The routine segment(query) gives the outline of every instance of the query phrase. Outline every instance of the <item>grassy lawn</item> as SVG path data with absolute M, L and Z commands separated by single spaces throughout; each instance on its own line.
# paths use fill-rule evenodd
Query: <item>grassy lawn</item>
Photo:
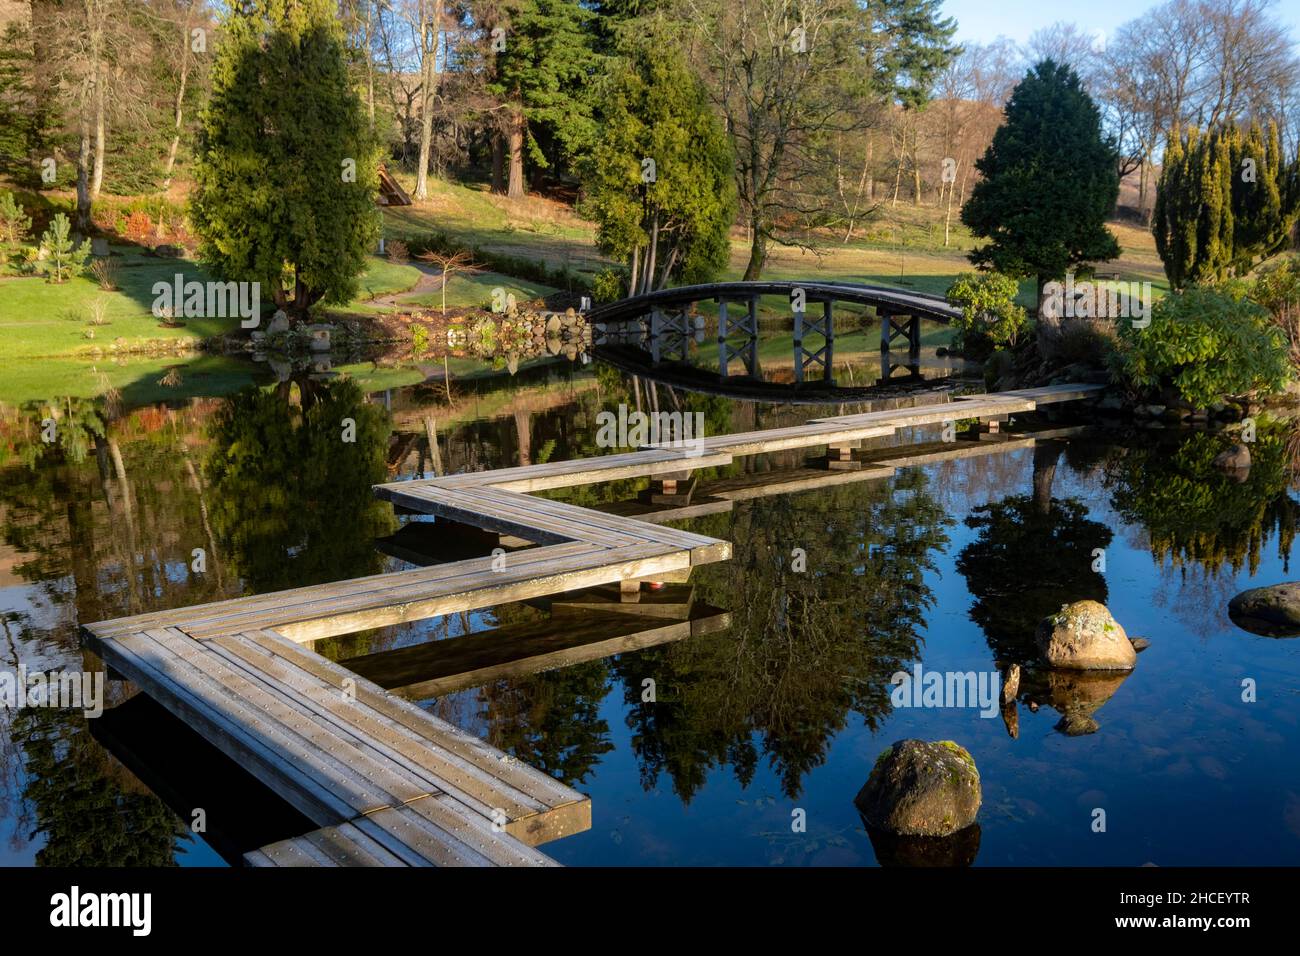
M 497 253 L 543 261 L 553 268 L 565 266 L 589 275 L 609 266 L 610 262 L 598 253 L 595 247 L 595 225 L 579 217 L 564 204 L 537 197 L 514 201 L 491 194 L 485 185 L 454 183 L 430 179 L 430 199 L 405 207 L 389 207 L 384 210 L 385 235 L 390 238 L 404 238 L 436 232 L 444 233 L 466 244 L 480 246 Z M 402 176 L 403 185 L 413 190 L 413 177 Z
M 368 260 L 367 268 L 359 280 L 359 292 L 351 305 L 365 302 L 376 297 L 402 292 L 412 288 L 418 283 L 421 277 L 421 271 L 413 265 L 395 263 L 383 257 L 371 256 Z
M 773 246 L 764 277 L 868 282 L 943 295 L 958 274 L 974 269 L 966 256 L 979 242 L 960 221 L 954 208 L 946 247 L 944 243 L 944 208 L 883 201 L 871 221 L 861 224 L 847 243 L 830 235 L 813 236 L 816 252 L 794 246 Z M 611 264 L 595 250 L 595 227 L 562 204 L 534 196 L 516 202 L 491 194 L 485 185 L 430 180 L 430 199 L 407 207 L 391 207 L 385 210 L 385 235 L 398 238 L 441 231 L 463 242 L 506 254 L 529 257 L 555 266 L 566 265 L 589 275 Z M 1125 280 L 1151 281 L 1157 298 L 1168 290 L 1150 231 L 1134 224 L 1114 222 L 1109 225 L 1122 246 L 1121 258 L 1098 267 Z M 737 281 L 743 274 L 750 251 L 740 232 L 733 234 L 731 263 L 722 278 Z M 1035 305 L 1035 284 L 1028 280 L 1021 284 L 1021 303 Z
M 515 296 L 519 304 L 541 298 L 558 290 L 549 286 L 517 279 L 497 272 L 487 271 L 471 275 L 453 274 L 448 283 L 446 303 L 448 309 L 474 308 L 490 308 L 494 290 L 500 288 Z M 442 293 L 440 289 L 396 296 L 394 304 L 366 302 L 349 306 L 349 310 L 361 314 L 378 314 L 415 308 L 438 310 L 442 307 Z
M 183 259 L 160 259 L 143 254 L 133 247 L 114 247 L 119 289 L 111 292 L 102 290 L 94 279 L 82 276 L 57 285 L 46 282 L 43 277 L 0 277 L 0 360 L 86 355 L 194 347 L 203 339 L 233 331 L 239 328 L 239 318 L 186 318 L 180 328 L 165 328 L 152 313 L 154 283 L 171 283 L 178 272 L 187 280 L 206 281 L 210 278 L 198 263 Z M 412 288 L 420 279 L 420 271 L 411 265 L 400 265 L 372 256 L 361 279 L 356 305 L 375 297 Z

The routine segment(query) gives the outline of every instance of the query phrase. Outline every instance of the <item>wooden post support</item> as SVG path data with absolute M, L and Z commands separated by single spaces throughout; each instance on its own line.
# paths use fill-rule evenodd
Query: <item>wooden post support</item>
M 642 500 L 649 504 L 660 505 L 685 506 L 690 504 L 697 482 L 690 471 L 671 473 L 652 478 L 650 488 L 642 494 Z
M 832 470 L 859 470 L 863 467 L 863 463 L 854 459 L 853 454 L 863 443 L 859 440 L 853 441 L 838 441 L 833 445 L 827 446 L 827 455 L 823 458 L 809 459 L 810 464 Z

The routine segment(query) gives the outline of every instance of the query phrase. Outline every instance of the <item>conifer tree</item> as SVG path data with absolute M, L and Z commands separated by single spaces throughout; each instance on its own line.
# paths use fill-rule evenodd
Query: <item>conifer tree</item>
M 1158 186 L 1152 225 L 1157 250 L 1173 288 L 1221 281 L 1231 275 L 1245 275 L 1259 263 L 1286 248 L 1300 212 L 1300 160 L 1284 161 L 1278 131 L 1273 123 L 1266 130 L 1253 123 L 1245 132 L 1231 123 L 1202 132 L 1196 128 L 1171 133 Z
M 1119 186 L 1114 145 L 1102 137 L 1100 112 L 1072 69 L 1047 59 L 1034 66 L 1015 88 L 1005 110 L 1005 119 L 988 150 L 976 165 L 982 176 L 962 210 L 961 219 L 977 236 L 990 240 L 970 253 L 973 263 L 1016 277 L 1036 276 L 1041 300 L 1043 286 L 1076 266 L 1116 258 L 1121 250 L 1105 224 L 1117 200 Z M 1050 352 L 1053 337 L 1046 328 L 1040 307 L 1039 346 Z
M 505 160 L 508 165 L 507 182 L 497 184 L 511 198 L 522 198 L 525 192 L 524 171 L 526 158 L 535 169 L 551 167 L 559 159 L 569 159 L 584 152 L 594 134 L 590 88 L 601 58 L 594 50 L 595 36 L 589 25 L 596 15 L 575 0 L 504 0 L 502 22 L 494 26 L 496 59 L 494 74 L 487 87 L 504 105 Z
M 345 41 L 334 0 L 247 0 L 231 6 L 212 70 L 212 93 L 199 136 L 191 217 L 201 238 L 200 257 L 224 280 L 259 282 L 271 290 L 275 305 L 301 320 L 317 302 L 342 303 L 354 296 L 366 256 L 378 240 L 379 222 L 374 203 L 378 187 L 378 154 L 360 98 L 350 82 Z
M 671 278 L 690 283 L 711 280 L 728 264 L 728 232 L 737 211 L 730 145 L 712 109 L 704 86 L 690 74 L 683 58 L 667 45 L 643 41 L 630 42 L 600 91 L 606 114 L 584 173 L 584 207 L 598 224 L 597 240 L 602 252 L 629 263 L 631 294 L 662 287 Z

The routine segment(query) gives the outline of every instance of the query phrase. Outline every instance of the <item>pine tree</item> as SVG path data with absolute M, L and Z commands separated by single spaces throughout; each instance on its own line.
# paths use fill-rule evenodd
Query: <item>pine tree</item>
M 271 289 L 276 305 L 301 320 L 317 302 L 343 303 L 355 294 L 366 256 L 378 239 L 379 221 L 373 201 L 378 189 L 378 154 L 360 98 L 350 83 L 345 42 L 333 0 L 247 0 L 231 7 L 212 70 L 212 93 L 199 136 L 191 217 L 200 236 L 202 258 L 222 279 L 259 282 Z
M 1105 224 L 1118 198 L 1117 154 L 1112 144 L 1102 137 L 1100 112 L 1073 70 L 1046 59 L 1035 66 L 1015 88 L 1005 110 L 1005 119 L 985 155 L 975 164 L 982 176 L 962 210 L 961 219 L 979 237 L 991 240 L 970 253 L 972 262 L 1015 277 L 1036 276 L 1040 293 L 1048 280 L 1063 278 L 1067 271 L 1079 265 L 1112 259 L 1120 255 L 1119 245 Z M 1045 326 L 1040 307 L 1039 346 L 1051 351 L 1055 329 Z
M 83 240 L 80 244 L 76 244 L 71 233 L 71 222 L 65 214 L 59 212 L 51 221 L 50 226 L 41 238 L 41 251 L 43 258 L 40 262 L 42 270 L 48 274 L 52 283 L 59 284 L 81 272 L 90 253 L 90 242 Z

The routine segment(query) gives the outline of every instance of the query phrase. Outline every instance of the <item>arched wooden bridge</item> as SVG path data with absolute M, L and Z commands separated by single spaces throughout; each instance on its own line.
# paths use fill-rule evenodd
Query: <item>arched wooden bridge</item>
M 711 283 L 673 288 L 631 297 L 592 310 L 587 316 L 597 330 L 597 343 L 643 344 L 655 363 L 685 360 L 693 330 L 691 317 L 697 302 L 716 301 L 719 309 L 718 332 L 720 375 L 727 378 L 732 360 L 743 361 L 748 375 L 758 377 L 758 308 L 762 298 L 780 296 L 789 300 L 793 319 L 796 381 L 803 382 L 810 368 L 819 367 L 823 381 L 832 381 L 835 304 L 870 307 L 880 320 L 882 354 L 890 353 L 901 339 L 911 360 L 920 355 L 920 320 L 924 319 L 947 324 L 962 313 L 942 297 L 873 285 L 820 281 L 774 280 Z M 731 308 L 740 305 L 745 309 L 739 316 Z

